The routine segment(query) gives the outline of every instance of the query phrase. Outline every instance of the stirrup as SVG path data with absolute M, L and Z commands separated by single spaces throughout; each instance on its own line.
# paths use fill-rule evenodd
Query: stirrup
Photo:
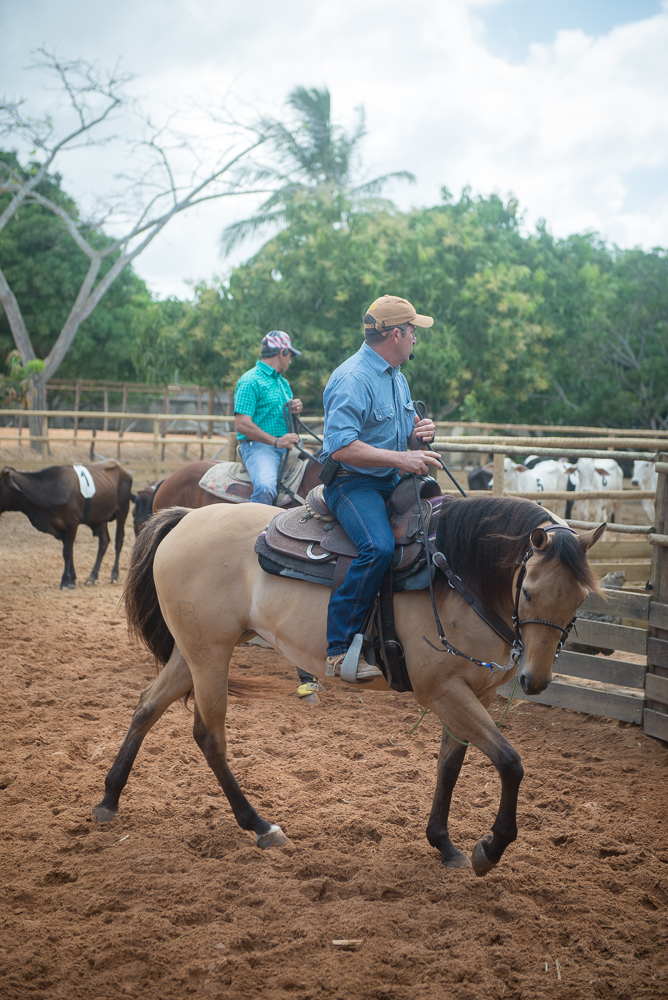
M 364 638 L 362 633 L 356 634 L 350 647 L 346 654 L 342 654 L 327 657 L 326 670 L 326 676 L 340 676 L 342 680 L 348 683 L 362 683 L 373 680 L 377 677 L 384 677 L 383 673 L 375 666 L 367 662 L 362 653 Z

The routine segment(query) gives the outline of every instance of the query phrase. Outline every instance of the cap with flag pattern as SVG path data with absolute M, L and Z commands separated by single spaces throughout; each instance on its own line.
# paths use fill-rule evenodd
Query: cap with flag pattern
M 295 355 L 301 356 L 302 352 L 299 351 L 292 346 L 291 339 L 287 333 L 281 331 L 273 330 L 262 339 L 261 357 L 269 357 L 274 356 L 283 350 L 288 350 Z

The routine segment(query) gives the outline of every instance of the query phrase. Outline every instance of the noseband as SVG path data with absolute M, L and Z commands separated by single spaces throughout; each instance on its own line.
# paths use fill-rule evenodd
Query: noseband
M 505 642 L 511 647 L 509 662 L 505 665 L 481 660 L 464 653 L 451 644 L 445 635 L 436 606 L 433 589 L 432 574 L 428 573 L 429 588 L 435 622 L 443 649 L 438 649 L 423 635 L 423 640 L 438 653 L 446 652 L 466 659 L 493 672 L 508 671 L 516 667 L 525 647 L 521 635 L 521 628 L 527 624 L 538 624 L 557 629 L 562 635 L 555 656 L 556 660 L 576 621 L 576 615 L 566 628 L 550 621 L 541 619 L 519 619 L 519 603 L 528 560 L 538 551 L 531 542 L 520 562 L 520 568 L 516 583 L 516 590 L 512 620 L 513 631 L 496 613 L 485 607 L 475 595 L 469 590 L 450 566 L 445 555 L 436 549 L 434 544 L 428 537 L 416 482 L 414 482 L 427 558 L 440 568 L 448 580 L 448 584 L 460 594 L 484 622 Z M 561 531 L 578 534 L 567 525 L 554 524 L 541 529 L 547 533 Z

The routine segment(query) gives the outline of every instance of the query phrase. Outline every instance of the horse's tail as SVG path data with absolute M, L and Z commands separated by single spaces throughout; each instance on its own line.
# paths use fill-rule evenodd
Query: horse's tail
M 137 537 L 132 551 L 127 579 L 124 590 L 125 609 L 130 633 L 142 640 L 161 665 L 165 664 L 173 651 L 174 639 L 167 626 L 160 609 L 153 574 L 155 554 L 160 544 L 170 531 L 175 528 L 191 509 L 183 507 L 170 507 L 158 512 L 148 520 Z

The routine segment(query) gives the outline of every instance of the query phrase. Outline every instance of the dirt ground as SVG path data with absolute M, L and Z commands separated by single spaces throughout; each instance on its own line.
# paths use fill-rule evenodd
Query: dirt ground
M 191 737 L 192 713 L 180 704 L 173 706 L 145 741 L 114 823 L 97 827 L 90 817 L 141 690 L 155 674 L 149 655 L 130 646 L 106 556 L 99 586 L 58 592 L 62 565 L 58 542 L 35 531 L 21 514 L 0 517 L 0 580 L 4 710 L 0 722 L 0 996 L 5 1000 L 38 996 L 44 1000 L 208 997 L 367 1000 L 515 998 L 658 998 L 668 996 L 666 936 L 668 889 L 668 748 L 631 725 L 523 702 L 512 707 L 501 728 L 522 756 L 526 774 L 520 793 L 519 836 L 495 871 L 480 880 L 469 870 L 446 870 L 424 836 L 433 789 L 440 723 L 430 715 L 408 736 L 420 713 L 412 696 L 328 689 L 314 708 L 297 700 L 294 668 L 271 651 L 244 646 L 234 657 L 235 674 L 276 680 L 281 689 L 262 701 L 232 700 L 229 721 L 231 766 L 253 803 L 288 833 L 291 846 L 262 853 L 239 827 Z M 486 758 L 472 750 L 457 785 L 451 820 L 452 839 L 468 853 L 494 820 L 500 784 Z M 84 527 L 74 549 L 80 582 L 94 563 L 95 545 Z M 348 950 L 332 944 L 339 939 L 361 940 Z M 499 697 L 492 713 L 498 718 L 506 703 Z M 121 562 L 123 579 L 130 551 L 128 543 Z

